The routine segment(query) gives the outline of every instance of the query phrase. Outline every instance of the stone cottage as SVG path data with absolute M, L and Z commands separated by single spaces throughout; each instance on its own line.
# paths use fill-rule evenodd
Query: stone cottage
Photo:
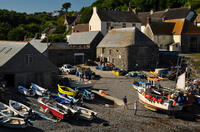
M 151 68 L 155 68 L 156 64 L 158 60 L 158 46 L 150 39 L 138 29 L 134 27 L 130 27 L 132 28 L 127 28 L 113 29 L 110 31 L 108 33 L 100 43 L 97 47 L 97 57 L 101 59 L 106 60 L 114 64 L 115 66 L 116 67 L 121 68 L 127 70 L 134 70 L 139 68 L 144 69 Z
M 139 28 L 139 30 L 141 25 L 140 21 L 136 15 L 135 16 L 134 10 L 132 11 L 126 11 L 108 10 L 98 10 L 97 7 L 93 7 L 93 13 L 91 18 L 89 22 L 89 31 L 101 31 L 104 36 L 108 31 L 109 29 L 116 28 L 134 27 L 135 26 Z
M 24 42 L 4 41 L 0 41 L 0 74 L 2 74 L 4 79 L 6 80 L 9 86 L 15 87 L 20 83 L 22 83 L 26 85 L 31 82 L 37 83 L 43 87 L 49 88 L 56 84 L 56 80 L 58 71 L 56 66 L 53 64 L 43 55 L 28 42 Z

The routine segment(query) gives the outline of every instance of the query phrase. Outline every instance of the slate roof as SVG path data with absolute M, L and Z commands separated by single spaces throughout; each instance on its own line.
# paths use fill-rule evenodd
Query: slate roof
M 175 24 L 176 23 L 171 23 L 157 22 L 152 22 L 150 25 L 152 31 L 154 35 L 173 35 L 173 31 Z
M 7 41 L 0 41 L 0 67 L 7 63 L 10 59 L 16 55 L 20 50 L 24 48 L 27 43 L 28 45 L 28 42 L 23 42 Z
M 69 47 L 68 43 L 58 42 L 56 43 L 51 43 L 48 49 L 69 49 Z
M 110 22 L 132 22 L 130 23 L 135 22 L 140 22 L 139 18 L 132 12 L 128 11 L 116 11 L 112 10 L 114 11 L 110 10 L 98 10 L 97 13 L 101 21 Z
M 78 32 L 72 33 L 69 39 L 69 45 L 73 45 L 71 44 L 75 45 L 78 44 L 76 45 L 83 44 L 91 44 L 91 43 L 99 33 L 99 31 L 93 31 L 91 32 Z
M 166 20 L 166 22 L 174 22 L 175 24 L 173 31 L 173 34 L 176 35 L 187 34 L 200 35 L 200 29 L 197 27 L 193 25 L 194 24 L 186 20 Z
M 130 27 L 132 28 L 127 28 L 113 29 L 106 34 L 106 35 L 97 47 L 127 47 L 133 45 L 155 45 L 155 43 L 151 40 L 144 34 L 138 29 L 134 27 Z
M 40 39 L 32 39 L 30 42 L 31 45 L 35 48 L 41 53 L 43 53 L 47 50 L 48 46 L 48 44 L 46 43 L 42 43 Z
M 163 17 L 165 20 L 178 19 L 182 19 L 186 18 L 191 10 L 189 7 L 185 7 L 187 8 L 178 8 L 168 9 L 166 10 L 153 12 L 151 15 L 150 12 L 140 12 L 138 13 L 138 17 L 140 20 L 142 24 L 142 25 L 146 25 L 147 21 L 147 17 L 150 17 L 151 18 L 151 22 L 161 22 Z
M 52 34 L 56 32 L 56 28 L 50 28 L 49 27 L 45 28 L 45 29 L 42 33 L 42 34 L 46 33 L 47 34 Z
M 168 9 L 168 10 L 165 14 L 165 20 L 173 19 L 177 19 L 186 18 L 189 13 L 191 9 L 187 7 L 185 8 L 178 8 Z
M 183 32 L 182 31 L 184 24 L 184 20 L 167 20 L 164 22 L 174 22 L 175 24 L 173 31 L 173 34 L 175 35 L 179 35 Z

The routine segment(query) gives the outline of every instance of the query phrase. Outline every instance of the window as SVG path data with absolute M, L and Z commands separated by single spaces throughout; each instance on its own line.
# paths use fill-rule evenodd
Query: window
M 25 64 L 32 64 L 33 62 L 33 54 L 25 54 L 24 56 L 24 60 Z
M 132 27 L 135 27 L 135 24 L 132 24 Z
M 112 51 L 113 50 L 109 50 L 109 55 L 111 55 Z
M 122 26 L 124 29 L 126 27 L 126 23 L 123 23 Z
M 111 28 L 111 23 L 109 21 L 107 24 L 107 29 Z
M 102 48 L 102 54 L 106 53 L 105 52 L 105 48 Z
M 90 32 L 91 30 L 91 25 L 90 27 Z

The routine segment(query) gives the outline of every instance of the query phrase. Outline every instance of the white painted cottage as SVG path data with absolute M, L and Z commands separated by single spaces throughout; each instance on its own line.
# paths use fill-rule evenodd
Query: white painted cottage
M 139 30 L 141 26 L 141 23 L 137 16 L 136 16 L 134 12 L 130 11 L 125 11 L 107 10 L 98 10 L 97 7 L 93 7 L 93 13 L 91 18 L 89 22 L 89 31 L 101 31 L 104 36 L 108 31 L 109 29 L 116 28 L 134 27 L 137 27 Z

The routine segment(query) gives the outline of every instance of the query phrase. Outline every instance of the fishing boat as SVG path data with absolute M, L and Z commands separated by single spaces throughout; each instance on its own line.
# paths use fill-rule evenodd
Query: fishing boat
M 18 87 L 18 92 L 24 95 L 29 96 L 35 96 L 36 93 L 35 92 L 33 89 L 26 88 L 20 85 Z
M 170 99 L 164 96 L 162 96 L 154 95 L 150 90 L 150 89 L 145 88 L 141 87 L 139 88 L 138 89 L 138 94 L 140 102 L 143 103 L 146 108 L 154 111 L 160 110 L 167 111 L 178 111 L 182 110 L 183 106 L 182 103 L 179 103 L 174 100 L 176 99 Z
M 34 83 L 31 83 L 31 87 L 39 97 L 40 96 L 48 95 L 48 93 L 49 93 L 47 89 L 43 88 L 38 85 Z
M 145 87 L 150 86 L 150 83 L 141 81 L 133 81 L 132 86 L 136 91 L 138 88 L 139 87 Z
M 61 98 L 64 98 L 66 100 L 71 101 L 75 104 L 79 103 L 79 99 L 75 99 L 74 97 L 64 94 L 58 92 L 58 96 Z
M 0 116 L 4 116 L 8 117 L 15 116 L 18 114 L 12 110 L 9 106 L 1 102 L 0 103 Z
M 25 118 L 11 117 L 1 116 L 0 119 L 0 124 L 3 126 L 13 128 L 25 128 L 29 125 L 28 120 L 23 119 Z
M 58 83 L 57 87 L 58 85 L 58 91 L 63 94 L 65 94 L 71 96 L 75 96 L 76 94 L 75 90 L 72 89 L 72 88 L 64 86 L 60 86 Z
M 29 116 L 31 108 L 30 108 L 27 106 L 19 102 L 13 100 L 9 100 L 9 105 L 11 109 L 21 116 L 27 118 Z
M 48 97 L 40 97 L 39 99 L 38 97 L 38 102 L 45 111 L 45 112 L 49 112 L 48 111 L 54 116 L 57 118 L 62 120 L 63 119 L 67 119 L 70 115 L 71 117 L 71 112 L 70 110 L 63 107 L 63 106 L 56 102 L 52 100 Z

